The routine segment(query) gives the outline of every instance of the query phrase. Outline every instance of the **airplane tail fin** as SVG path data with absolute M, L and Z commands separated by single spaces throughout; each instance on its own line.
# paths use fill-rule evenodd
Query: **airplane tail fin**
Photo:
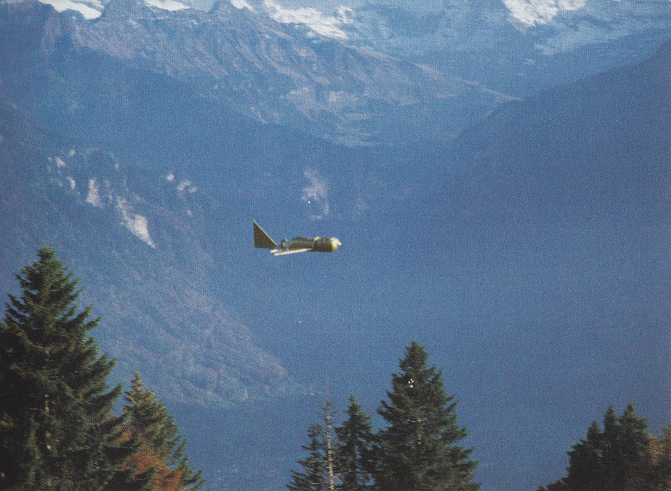
M 259 248 L 276 249 L 277 245 L 263 229 L 253 220 L 254 234 L 254 247 Z

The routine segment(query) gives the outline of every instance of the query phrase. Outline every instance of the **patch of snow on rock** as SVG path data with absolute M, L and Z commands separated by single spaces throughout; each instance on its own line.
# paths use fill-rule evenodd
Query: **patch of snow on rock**
M 148 5 L 164 10 L 171 11 L 177 11 L 186 9 L 188 7 L 182 3 L 174 0 L 145 0 Z
M 101 16 L 103 8 L 101 4 L 99 9 L 91 6 L 92 2 L 83 3 L 70 0 L 40 0 L 41 3 L 51 5 L 58 13 L 70 10 L 78 12 L 87 20 L 92 20 Z M 93 4 L 97 7 L 99 5 Z
M 535 25 L 548 23 L 561 12 L 566 11 L 578 10 L 584 7 L 586 0 L 502 0 L 509 11 L 512 18 L 523 25 L 529 27 Z
M 231 4 L 238 9 L 245 9 L 245 8 L 253 12 L 254 12 L 254 8 L 248 3 L 244 0 L 231 0 Z
M 311 7 L 304 7 L 296 9 L 286 8 L 273 0 L 265 0 L 263 6 L 273 20 L 281 23 L 292 24 L 304 24 L 316 33 L 327 37 L 339 39 L 347 39 L 347 35 L 341 28 L 344 18 L 348 18 L 343 13 L 351 13 L 348 11 L 341 11 L 338 16 L 332 16 L 326 15 L 319 10 Z
M 151 238 L 148 229 L 148 219 L 141 215 L 131 213 L 130 209 L 125 199 L 121 198 L 117 198 L 117 206 L 122 218 L 122 224 L 134 235 L 139 238 L 148 245 L 153 248 L 157 247 Z
M 103 208 L 103 204 L 100 195 L 99 187 L 96 179 L 89 179 L 88 188 L 88 193 L 86 198 L 86 202 L 94 206 L 94 207 L 98 207 Z

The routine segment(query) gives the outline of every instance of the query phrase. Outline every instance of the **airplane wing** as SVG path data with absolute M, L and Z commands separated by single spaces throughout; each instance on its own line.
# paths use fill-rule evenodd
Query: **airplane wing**
M 277 249 L 271 250 L 271 253 L 276 256 L 290 254 L 305 252 L 311 251 L 314 249 L 308 248 L 303 248 L 299 249 L 293 249 L 281 250 Z

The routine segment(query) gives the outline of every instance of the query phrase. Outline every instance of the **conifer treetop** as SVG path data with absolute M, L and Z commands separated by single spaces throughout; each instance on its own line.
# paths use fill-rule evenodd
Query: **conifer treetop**
M 52 342 L 66 342 L 73 339 L 83 339 L 86 333 L 98 325 L 100 319 L 89 319 L 92 307 L 86 307 L 78 313 L 77 300 L 82 290 L 77 289 L 79 280 L 73 279 L 72 275 L 57 257 L 52 247 L 43 247 L 37 252 L 38 260 L 31 265 L 23 268 L 20 274 L 15 275 L 19 282 L 23 293 L 20 298 L 9 294 L 10 304 L 6 305 L 6 322 L 9 326 L 12 322 L 26 326 L 24 331 L 30 340 L 42 340 L 42 345 Z
M 130 389 L 124 393 L 124 398 L 127 404 L 122 407 L 131 433 L 143 448 L 144 454 L 148 459 L 153 461 L 157 471 L 154 480 L 159 489 L 183 489 L 196 490 L 201 488 L 204 483 L 201 471 L 195 471 L 190 467 L 185 450 L 187 443 L 164 403 L 159 400 L 155 393 L 143 387 L 140 373 L 136 371 Z
M 463 448 L 457 444 L 466 437 L 466 429 L 457 425 L 454 396 L 448 396 L 444 390 L 442 371 L 428 365 L 428 355 L 424 347 L 414 340 L 405 350 L 405 357 L 399 361 L 400 373 L 392 374 L 392 389 L 386 393 L 389 401 L 381 401 L 378 412 L 389 425 L 378 433 L 378 467 L 375 472 L 376 485 L 384 489 L 394 489 L 398 491 L 435 491 L 447 489 L 462 490 L 477 490 L 480 484 L 470 482 L 477 461 L 468 460 L 471 450 Z
M 37 252 L 38 260 L 16 275 L 22 289 L 21 296 L 9 296 L 4 319 L 0 326 L 0 419 L 4 424 L 0 428 L 0 486 L 4 489 L 89 489 L 93 490 L 142 489 L 146 482 L 137 478 L 122 465 L 136 450 L 124 441 L 121 425 L 123 419 L 112 417 L 113 407 L 121 392 L 121 384 L 109 390 L 107 380 L 116 362 L 105 354 L 101 356 L 96 342 L 88 332 L 98 324 L 99 319 L 90 319 L 91 308 L 78 309 L 76 301 L 80 293 L 77 282 L 57 258 L 52 248 L 44 247 Z

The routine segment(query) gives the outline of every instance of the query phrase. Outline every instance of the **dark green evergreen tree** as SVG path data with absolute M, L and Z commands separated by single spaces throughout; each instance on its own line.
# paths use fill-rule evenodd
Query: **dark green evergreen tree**
M 565 482 L 569 490 L 610 491 L 636 489 L 635 481 L 643 475 L 649 441 L 649 437 L 646 432 L 647 425 L 645 420 L 636 415 L 633 405 L 629 404 L 621 416 L 617 417 L 612 406 L 608 408 L 604 418 L 604 428 L 601 432 L 597 423 L 593 423 L 588 432 L 587 439 L 576 445 L 569 453 L 569 468 Z
M 647 476 L 646 485 L 646 489 L 657 491 L 662 491 L 671 489 L 671 425 L 666 427 L 660 437 L 652 439 L 651 443 L 650 460 L 650 469 Z
M 79 311 L 76 304 L 79 293 L 77 285 L 50 248 L 41 248 L 38 253 L 38 261 L 25 268 L 17 275 L 22 291 L 21 297 L 9 296 L 4 322 L 0 323 L 0 488 L 5 489 L 111 490 L 144 488 L 147 481 L 124 465 L 137 448 L 122 435 L 123 419 L 112 417 L 112 408 L 121 391 L 121 386 L 108 390 L 107 379 L 114 365 L 107 355 L 99 356 L 97 343 L 88 333 L 98 324 L 98 319 L 90 319 L 90 307 Z
M 582 440 L 569 451 L 569 464 L 566 477 L 547 487 L 547 490 L 558 491 L 633 491 L 658 490 L 653 484 L 656 480 L 655 460 L 652 453 L 652 439 L 646 432 L 647 424 L 644 419 L 637 415 L 632 404 L 628 404 L 621 416 L 617 417 L 612 406 L 604 414 L 603 431 L 595 420 L 588 429 L 586 439 Z
M 337 471 L 337 444 L 333 435 L 333 414 L 330 400 L 326 400 L 319 417 L 324 424 L 314 424 L 309 427 L 308 431 L 309 445 L 300 447 L 309 453 L 305 459 L 296 461 L 303 468 L 303 472 L 292 471 L 291 483 L 286 486 L 293 491 L 336 491 L 338 478 Z
M 386 392 L 390 402 L 382 401 L 378 412 L 389 425 L 378 434 L 379 447 L 378 464 L 375 474 L 375 486 L 381 490 L 407 491 L 474 490 L 479 489 L 479 484 L 471 483 L 472 474 L 478 462 L 469 460 L 470 450 L 457 445 L 466 435 L 465 429 L 457 426 L 454 397 L 446 395 L 443 386 L 442 372 L 427 366 L 428 353 L 417 342 L 413 342 L 406 350 L 405 356 L 400 362 L 401 373 L 392 375 L 392 390 Z
M 373 436 L 371 419 L 370 415 L 366 414 L 352 395 L 349 400 L 349 405 L 346 410 L 346 417 L 341 426 L 334 428 L 338 439 L 337 456 L 336 460 L 340 483 L 339 489 L 343 491 L 364 491 L 372 488 L 372 478 L 371 473 L 373 468 L 372 449 Z
M 156 489 L 164 490 L 171 489 L 179 490 L 184 489 L 196 490 L 201 488 L 204 482 L 201 471 L 196 472 L 189 466 L 188 457 L 185 453 L 186 441 L 168 411 L 164 403 L 158 400 L 153 392 L 143 388 L 140 374 L 136 372 L 133 380 L 131 389 L 125 393 L 125 400 L 127 404 L 122 407 L 127 417 L 129 431 L 133 438 L 139 440 L 142 450 L 135 459 L 140 469 L 153 474 L 152 482 Z
M 309 454 L 306 458 L 296 461 L 303 468 L 302 472 L 291 470 L 292 475 L 291 482 L 287 484 L 287 488 L 292 491 L 329 491 L 328 462 L 328 449 L 326 435 L 326 428 L 318 424 L 312 424 L 308 429 L 307 435 L 309 440 L 309 445 L 300 447 Z

